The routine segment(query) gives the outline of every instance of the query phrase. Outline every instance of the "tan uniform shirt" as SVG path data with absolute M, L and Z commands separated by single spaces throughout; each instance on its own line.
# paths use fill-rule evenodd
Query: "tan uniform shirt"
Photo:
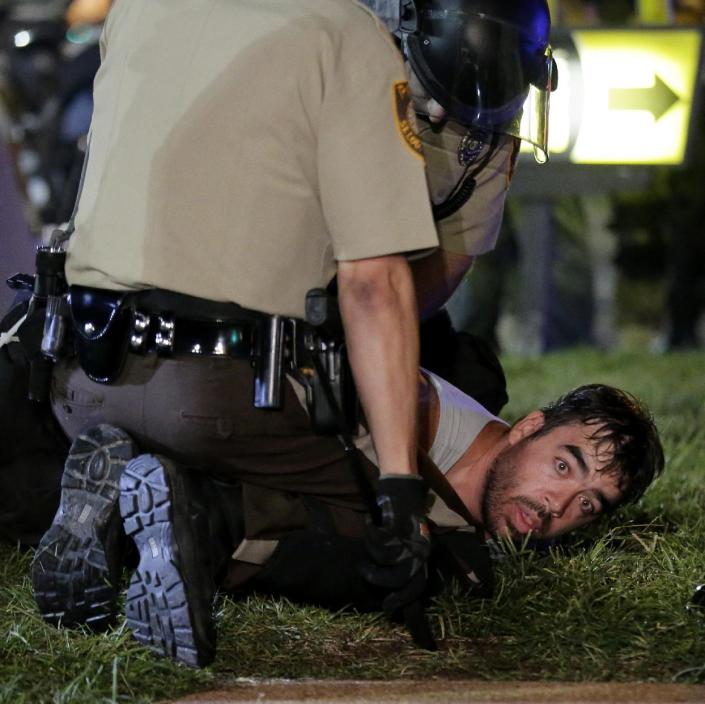
M 469 201 L 453 214 L 437 223 L 437 228 L 441 249 L 454 253 L 475 256 L 487 253 L 495 248 L 502 222 L 505 203 L 518 151 L 517 139 L 502 136 L 496 151 L 475 178 L 476 184 L 475 189 Z M 484 158 L 489 146 L 485 145 L 472 164 L 463 167 L 458 157 L 459 149 L 468 129 L 450 121 L 438 133 L 425 123 L 420 130 L 427 162 L 430 195 L 434 204 L 441 204 L 458 185 L 467 172 L 471 173 Z
M 112 289 L 164 288 L 273 313 L 302 316 L 305 293 L 312 287 L 325 286 L 335 273 L 336 260 L 352 260 L 437 246 L 437 239 L 429 205 L 424 163 L 416 136 L 402 59 L 383 26 L 366 10 L 350 0 L 261 0 L 250 2 L 206 0 L 117 0 L 108 18 L 103 37 L 104 59 L 94 84 L 95 105 L 87 173 L 68 256 L 67 273 L 70 283 Z
M 471 198 L 454 214 L 438 222 L 437 227 L 441 249 L 454 253 L 475 256 L 486 253 L 495 247 L 501 226 L 507 193 L 512 179 L 519 146 L 518 139 L 504 135 L 499 138 L 498 147 L 488 163 L 475 178 L 476 186 Z M 489 149 L 488 145 L 478 152 L 471 164 L 464 165 L 458 156 L 469 129 L 449 119 L 442 127 L 435 127 L 426 121 L 422 121 L 419 133 L 423 143 L 427 165 L 429 192 L 433 204 L 443 203 L 468 173 L 472 173 L 484 159 Z M 430 96 L 407 64 L 415 108 L 420 115 L 427 116 L 426 106 Z

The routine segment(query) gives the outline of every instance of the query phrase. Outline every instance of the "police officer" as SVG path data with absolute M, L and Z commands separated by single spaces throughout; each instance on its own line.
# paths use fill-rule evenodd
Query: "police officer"
M 416 555 L 414 571 L 422 570 L 428 546 L 423 534 L 423 484 L 416 474 L 416 382 L 418 350 L 416 302 L 406 253 L 436 247 L 437 239 L 426 191 L 424 163 L 402 59 L 386 31 L 367 10 L 348 0 L 263 1 L 256 4 L 179 0 L 167 4 L 117 0 L 107 19 L 101 42 L 102 64 L 95 81 L 95 104 L 84 183 L 65 265 L 79 357 L 61 360 L 53 375 L 52 404 L 57 420 L 74 443 L 66 464 L 59 514 L 40 544 L 33 568 L 35 595 L 44 616 L 53 622 L 105 625 L 115 609 L 116 569 L 111 548 L 119 479 L 135 450 L 162 453 L 226 479 L 235 477 L 286 489 L 296 482 L 321 483 L 327 467 L 342 451 L 335 436 L 320 444 L 289 380 L 278 386 L 278 364 L 295 356 L 293 327 L 303 319 L 306 293 L 337 278 L 347 352 L 383 474 L 377 493 L 396 512 L 384 514 L 400 555 L 409 549 Z M 155 634 L 167 628 L 169 641 L 188 663 L 203 664 L 213 656 L 213 637 L 201 625 L 211 606 L 195 565 L 196 541 L 176 528 L 162 547 L 141 528 L 165 520 L 172 526 L 188 492 L 171 476 L 169 461 L 156 458 L 135 464 L 123 487 L 125 528 L 150 553 L 135 573 L 128 596 L 128 615 L 141 641 L 159 648 Z M 355 501 L 353 479 L 348 487 L 336 488 L 342 500 Z M 182 560 L 153 563 L 160 549 Z M 154 601 L 164 604 L 161 616 L 148 607 Z M 184 589 L 189 604 L 182 616 Z

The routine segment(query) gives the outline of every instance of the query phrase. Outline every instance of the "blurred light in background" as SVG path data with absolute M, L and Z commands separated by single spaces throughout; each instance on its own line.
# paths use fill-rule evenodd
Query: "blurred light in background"
M 15 47 L 20 48 L 26 47 L 30 44 L 32 37 L 30 32 L 24 30 L 19 32 L 14 35 L 14 43 Z
M 549 144 L 552 158 L 578 164 L 647 164 L 676 165 L 684 162 L 701 58 L 702 35 L 699 30 L 684 29 L 632 30 L 598 30 L 574 30 L 565 46 L 559 39 L 555 54 L 559 69 L 559 88 L 551 97 L 550 139 Z

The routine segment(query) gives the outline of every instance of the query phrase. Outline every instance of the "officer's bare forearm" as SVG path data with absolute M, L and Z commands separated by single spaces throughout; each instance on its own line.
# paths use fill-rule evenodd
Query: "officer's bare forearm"
M 415 260 L 411 264 L 418 304 L 419 316 L 423 320 L 434 314 L 445 304 L 471 267 L 474 260 L 472 256 L 452 253 L 438 248 L 428 256 Z
M 383 257 L 339 263 L 338 282 L 340 307 L 345 329 L 350 361 L 358 390 L 375 446 L 381 473 L 404 474 L 416 472 L 416 420 L 418 389 L 417 380 L 419 359 L 416 303 L 411 273 L 405 257 L 395 255 Z

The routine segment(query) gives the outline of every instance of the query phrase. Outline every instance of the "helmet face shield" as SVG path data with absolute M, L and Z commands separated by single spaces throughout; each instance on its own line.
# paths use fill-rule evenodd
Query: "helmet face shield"
M 536 23 L 524 23 L 480 11 L 479 5 L 499 5 L 468 0 L 445 0 L 415 3 L 417 10 L 414 26 L 402 31 L 403 48 L 412 68 L 427 91 L 447 112 L 450 117 L 466 125 L 494 132 L 506 133 L 534 144 L 536 160 L 542 163 L 548 159 L 548 115 L 551 91 L 555 86 L 557 75 L 548 40 L 550 21 L 549 14 L 536 10 Z M 533 3 L 523 0 L 525 9 Z M 526 105 L 526 114 L 522 120 L 522 108 Z
M 524 106 L 523 115 L 519 115 L 520 119 L 514 121 L 503 130 L 498 130 L 519 138 L 533 145 L 535 160 L 541 164 L 548 162 L 549 152 L 548 145 L 549 133 L 550 95 L 557 86 L 557 69 L 550 45 L 546 50 L 544 69 L 541 84 L 533 83 L 529 86 L 528 96 Z

